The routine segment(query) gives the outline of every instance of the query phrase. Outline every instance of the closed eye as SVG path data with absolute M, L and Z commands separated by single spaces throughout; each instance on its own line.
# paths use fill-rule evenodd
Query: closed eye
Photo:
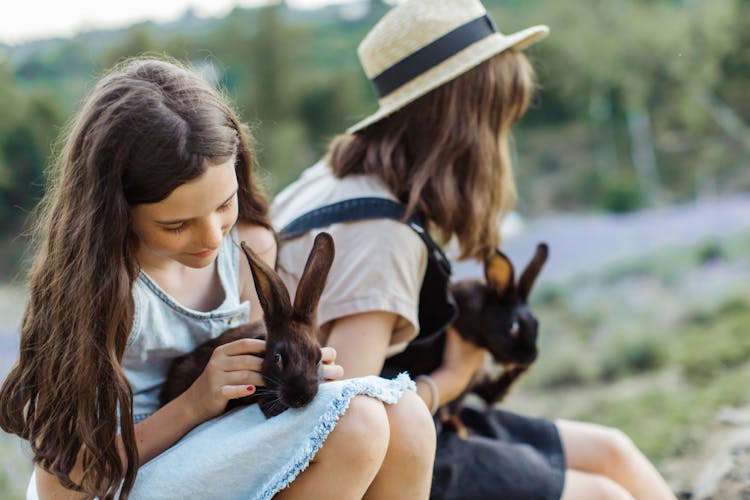
M 183 220 L 155 221 L 162 226 L 165 231 L 172 233 L 180 233 L 184 231 L 188 224 L 194 219 L 187 219 Z M 237 198 L 237 190 L 223 203 L 215 210 L 218 212 L 224 212 L 232 208 Z
M 174 233 L 180 233 L 184 231 L 186 227 L 186 223 L 183 223 L 178 226 L 174 227 L 165 227 L 164 229 L 169 232 Z
M 217 209 L 217 211 L 222 212 L 229 210 L 233 205 L 234 203 L 235 198 L 234 196 L 228 200 Z

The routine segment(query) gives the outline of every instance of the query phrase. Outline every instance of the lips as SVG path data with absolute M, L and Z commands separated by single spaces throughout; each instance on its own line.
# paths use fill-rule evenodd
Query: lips
M 210 250 L 205 250 L 201 252 L 194 253 L 190 253 L 189 255 L 200 258 L 204 258 L 209 256 L 213 254 L 216 250 L 214 249 L 208 249 Z

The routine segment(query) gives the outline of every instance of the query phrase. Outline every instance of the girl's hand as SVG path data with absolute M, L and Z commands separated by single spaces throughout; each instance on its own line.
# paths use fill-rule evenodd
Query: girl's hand
M 425 401 L 429 408 L 438 407 L 447 404 L 463 393 L 477 370 L 483 363 L 485 355 L 485 350 L 463 339 L 451 326 L 446 329 L 446 341 L 441 365 L 434 371 L 430 375 L 437 389 L 438 400 L 437 406 L 433 400 L 435 394 L 430 385 L 423 381 L 417 381 L 417 392 Z
M 464 388 L 468 384 L 474 374 L 483 363 L 485 355 L 485 350 L 463 339 L 457 331 L 451 327 L 448 327 L 446 333 L 446 340 L 441 369 L 450 372 L 459 380 L 463 381 Z
M 342 366 L 335 364 L 336 356 L 337 354 L 334 348 L 330 347 L 323 347 L 321 350 L 322 357 L 321 358 L 321 363 L 319 369 L 319 374 L 322 381 L 329 381 L 342 379 L 344 375 L 344 371 Z
M 256 355 L 265 352 L 265 341 L 257 339 L 242 339 L 219 346 L 214 350 L 210 359 L 200 376 L 184 394 L 191 409 L 202 422 L 219 415 L 224 411 L 229 400 L 252 395 L 258 386 L 264 385 L 263 379 L 260 373 L 263 358 Z

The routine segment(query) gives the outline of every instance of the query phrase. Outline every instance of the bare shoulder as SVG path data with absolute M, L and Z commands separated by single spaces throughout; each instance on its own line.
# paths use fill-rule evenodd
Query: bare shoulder
M 237 233 L 240 241 L 245 241 L 250 248 L 265 261 L 269 263 L 273 266 L 275 262 L 277 247 L 276 237 L 273 231 L 262 226 L 241 222 L 237 222 Z

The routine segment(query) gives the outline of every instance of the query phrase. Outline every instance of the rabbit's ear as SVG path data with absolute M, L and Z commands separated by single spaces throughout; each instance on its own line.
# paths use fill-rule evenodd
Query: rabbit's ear
M 497 249 L 489 255 L 485 261 L 485 277 L 488 285 L 502 296 L 514 292 L 514 269 L 512 264 L 507 256 Z
M 537 277 L 548 257 L 548 245 L 545 243 L 540 243 L 537 247 L 535 255 L 522 273 L 519 282 L 519 295 L 521 299 L 525 301 L 527 300 L 532 287 Z
M 264 316 L 265 321 L 271 324 L 286 321 L 291 314 L 291 303 L 288 292 L 284 284 L 272 268 L 265 263 L 243 240 L 240 245 L 249 263 L 251 270 L 255 287 Z
M 327 277 L 333 261 L 335 253 L 333 238 L 327 233 L 321 232 L 316 237 L 303 272 L 295 295 L 294 308 L 295 313 L 302 320 L 308 323 L 314 323 L 316 309 L 325 286 Z

